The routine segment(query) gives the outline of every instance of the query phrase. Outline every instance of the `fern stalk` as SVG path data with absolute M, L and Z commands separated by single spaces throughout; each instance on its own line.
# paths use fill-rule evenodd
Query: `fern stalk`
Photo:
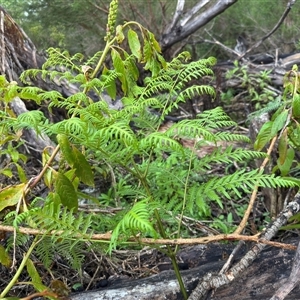
M 175 275 L 179 284 L 181 292 L 183 296 L 184 300 L 187 300 L 188 298 L 187 292 L 184 285 L 177 262 L 176 258 L 175 253 L 170 246 L 171 245 L 167 245 L 167 254 L 168 256 L 171 260 Z M 161 218 L 157 209 L 155 207 L 154 212 L 154 213 L 157 223 L 158 229 L 163 239 L 167 239 L 167 237 Z M 153 199 L 152 196 L 151 192 L 147 183 L 145 179 L 147 175 L 148 174 L 145 174 L 141 176 L 140 172 L 137 169 L 137 174 L 139 178 L 147 192 L 150 199 Z
M 2 292 L 0 295 L 0 299 L 3 299 L 6 295 L 11 289 L 14 286 L 18 279 L 26 264 L 26 263 L 32 252 L 40 241 L 42 240 L 37 238 L 39 237 L 35 237 L 35 238 L 23 259 L 20 265 L 15 274 L 4 290 Z

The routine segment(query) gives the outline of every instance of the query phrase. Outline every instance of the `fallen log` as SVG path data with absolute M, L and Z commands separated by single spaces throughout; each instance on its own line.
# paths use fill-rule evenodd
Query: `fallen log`
M 241 277 L 229 285 L 217 290 L 209 299 L 220 300 L 248 300 L 252 299 L 259 300 L 263 300 L 270 299 L 277 289 L 286 281 L 290 274 L 295 251 L 289 250 L 284 250 L 277 248 L 269 247 L 264 250 L 256 261 L 245 271 Z M 164 299 L 175 300 L 179 300 L 183 299 L 179 291 L 179 286 L 177 282 L 173 271 L 169 270 L 147 278 L 136 280 L 121 280 L 107 288 L 73 294 L 70 297 L 71 300 L 117 300 L 130 300 L 134 299 L 145 300 L 159 300 Z M 201 278 L 209 272 L 214 273 L 218 272 L 222 267 L 226 258 L 235 247 L 223 244 L 207 245 L 208 246 L 199 245 L 190 247 L 181 251 L 179 256 L 190 265 L 196 263 L 199 265 L 189 270 L 181 271 L 186 287 L 189 293 L 195 288 Z M 300 287 L 296 287 L 286 299 L 291 300 L 299 299 Z M 298 243 L 297 239 L 292 239 L 288 241 L 294 245 Z M 243 246 L 242 252 L 247 252 L 247 246 Z

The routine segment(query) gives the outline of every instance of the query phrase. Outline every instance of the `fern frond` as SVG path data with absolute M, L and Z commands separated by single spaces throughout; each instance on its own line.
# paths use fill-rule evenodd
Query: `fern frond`
M 103 53 L 103 51 L 99 51 L 95 53 L 92 57 L 87 60 L 85 65 L 89 66 L 93 68 L 93 66 L 95 66 L 97 64 Z
M 202 125 L 202 121 L 197 119 L 193 119 L 195 120 L 185 120 L 179 121 L 179 122 L 172 125 L 165 133 L 167 136 L 172 137 L 180 136 L 181 137 L 199 138 L 201 137 L 207 141 L 214 142 L 217 140 L 215 134 L 212 133 L 204 127 Z
M 229 142 L 236 141 L 248 143 L 251 141 L 247 136 L 238 134 L 234 134 L 229 132 L 218 132 L 215 134 L 216 140 L 221 141 L 227 141 Z
M 163 150 L 169 151 L 171 150 L 183 153 L 183 148 L 181 144 L 174 139 L 167 136 L 166 134 L 158 132 L 154 132 L 152 133 L 151 133 L 147 136 L 145 138 L 141 139 L 139 144 L 141 149 L 148 149 L 157 148 Z
M 268 102 L 263 108 L 258 110 L 254 112 L 249 114 L 248 116 L 248 120 L 251 120 L 256 117 L 261 116 L 261 115 L 266 113 L 270 113 L 277 110 L 282 104 L 282 100 L 281 97 L 277 97 L 272 101 Z
M 202 95 L 205 94 L 209 95 L 214 98 L 215 98 L 216 94 L 215 90 L 213 87 L 206 85 L 193 85 L 193 86 L 186 88 L 186 89 L 179 93 L 178 98 L 179 98 L 177 102 L 184 102 L 188 99 L 191 99 L 198 95 Z
M 233 146 L 229 146 L 225 148 L 227 149 L 222 149 L 222 147 L 217 148 L 212 152 L 206 155 L 196 162 L 195 167 L 196 169 L 200 168 L 200 170 L 204 168 L 210 169 L 212 163 L 217 163 L 230 164 L 234 161 L 239 162 L 243 162 L 247 160 L 257 159 L 266 157 L 266 154 L 262 152 L 254 151 L 240 148 L 234 149 Z
M 73 118 L 65 120 L 62 121 L 55 124 L 54 124 L 45 131 L 49 134 L 56 134 L 63 133 L 71 136 L 74 141 L 75 138 L 75 140 L 81 136 L 86 136 L 88 133 L 88 124 L 82 120 L 78 119 L 80 118 L 73 117 Z
M 17 130 L 21 128 L 32 128 L 39 134 L 43 128 L 46 121 L 46 119 L 44 115 L 41 111 L 33 110 L 35 111 L 30 111 L 20 114 L 15 121 L 13 127 L 14 125 L 15 130 Z
M 221 107 L 217 107 L 211 110 L 204 111 L 200 114 L 197 115 L 197 120 L 201 120 L 201 126 L 202 126 L 208 129 L 218 129 L 223 127 L 227 127 L 236 126 L 236 123 L 230 119 L 230 117 L 225 113 Z
M 68 51 L 64 50 L 64 52 L 57 48 L 52 48 L 52 47 L 47 50 L 47 52 L 49 56 L 46 62 L 43 64 L 42 69 L 45 70 L 49 68 L 53 68 L 53 66 L 57 66 L 64 67 L 68 69 L 75 70 L 80 74 L 81 70 L 78 66 L 77 64 L 78 64 L 83 60 L 84 56 L 80 53 L 76 53 L 75 55 L 71 56 Z
M 259 170 L 255 170 L 248 172 L 244 170 L 240 170 L 232 174 L 220 177 L 215 177 L 211 179 L 207 182 L 202 184 L 199 188 L 198 197 L 203 197 L 207 199 L 215 201 L 222 207 L 223 207 L 220 195 L 224 196 L 228 199 L 232 199 L 229 193 L 229 190 L 239 197 L 241 197 L 241 190 L 245 193 L 250 193 L 256 186 L 261 187 L 294 187 L 298 185 L 294 180 L 286 178 L 277 177 L 273 174 L 274 175 L 268 175 L 264 174 Z
M 134 204 L 133 206 L 125 215 L 117 225 L 113 231 L 111 238 L 109 249 L 110 253 L 116 247 L 118 239 L 122 237 L 126 239 L 130 237 L 131 235 L 135 235 L 139 233 L 148 234 L 152 235 L 154 237 L 158 237 L 158 234 L 154 228 L 150 220 L 153 216 L 153 212 L 156 206 L 152 203 L 150 204 L 148 199 L 145 199 Z
M 49 268 L 53 262 L 56 251 L 55 246 L 56 245 L 52 244 L 51 237 L 45 236 L 41 242 L 37 244 L 36 248 L 35 249 L 35 253 L 40 260 L 42 261 L 46 268 Z

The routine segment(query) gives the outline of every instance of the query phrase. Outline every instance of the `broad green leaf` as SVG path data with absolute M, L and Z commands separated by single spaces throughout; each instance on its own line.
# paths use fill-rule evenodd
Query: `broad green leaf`
M 290 170 L 295 156 L 295 152 L 293 148 L 289 148 L 287 151 L 287 153 L 284 161 L 285 162 L 281 163 L 278 158 L 277 164 L 279 169 L 280 169 L 281 175 L 282 176 L 287 176 Z
M 73 154 L 72 148 L 69 141 L 67 136 L 64 134 L 58 134 L 57 136 L 57 140 L 59 144 L 59 145 L 64 157 L 68 163 L 68 164 L 72 166 L 74 163 L 74 159 L 75 161 Z
M 94 184 L 94 175 L 92 170 L 84 155 L 75 147 L 73 147 L 73 151 L 75 160 L 74 163 L 73 167 L 76 169 L 75 172 L 75 173 L 82 182 L 90 186 L 93 186 Z
M 2 174 L 10 178 L 13 176 L 12 170 L 11 170 L 7 168 L 5 169 L 0 170 L 0 174 Z
M 292 113 L 294 118 L 299 118 L 300 116 L 300 95 L 298 94 L 296 94 L 293 99 L 292 106 Z
M 285 129 L 281 136 L 279 140 L 278 149 L 279 154 L 279 158 L 278 160 L 281 165 L 283 164 L 286 158 L 288 146 L 287 129 Z
M 125 68 L 124 63 L 119 53 L 119 52 L 114 49 L 112 49 L 111 52 L 112 62 L 113 60 L 113 65 L 116 71 L 119 75 L 118 77 L 122 84 L 122 89 L 125 94 L 127 93 L 127 85 Z
M 24 170 L 18 163 L 15 163 L 15 165 L 17 169 L 18 175 L 20 179 L 21 182 L 23 183 L 27 182 L 27 178 Z
M 12 262 L 12 261 L 5 248 L 0 244 L 0 263 L 4 266 L 8 268 L 11 266 Z
M 55 192 L 59 195 L 62 204 L 70 209 L 75 209 L 75 212 L 78 208 L 78 199 L 77 194 L 73 185 L 71 181 L 63 174 L 58 172 L 57 175 L 55 183 Z
M 274 137 L 272 136 L 271 135 L 271 130 L 273 125 L 273 121 L 268 121 L 262 126 L 254 144 L 254 149 L 259 151 L 263 149 L 268 142 Z
M 38 292 L 42 292 L 43 290 L 47 289 L 47 287 L 43 285 L 42 281 L 34 265 L 34 264 L 30 258 L 28 258 L 26 262 L 27 271 L 31 279 L 34 286 L 37 290 Z
M 272 128 L 271 130 L 271 134 L 272 138 L 284 127 L 287 121 L 288 117 L 288 113 L 289 113 L 287 109 L 285 110 L 277 116 L 273 122 Z
M 138 35 L 134 30 L 130 29 L 128 31 L 128 41 L 130 49 L 132 53 L 138 60 L 139 62 L 141 59 L 141 46 Z
M 150 32 L 149 33 L 148 31 L 149 35 L 150 42 L 152 46 L 157 52 L 161 53 L 161 48 L 158 42 L 155 38 L 154 34 Z
M 16 205 L 22 197 L 23 195 L 23 191 L 26 185 L 26 183 L 24 183 L 17 185 L 13 186 L 9 186 L 5 188 L 0 191 L 0 211 L 1 211 L 7 207 Z

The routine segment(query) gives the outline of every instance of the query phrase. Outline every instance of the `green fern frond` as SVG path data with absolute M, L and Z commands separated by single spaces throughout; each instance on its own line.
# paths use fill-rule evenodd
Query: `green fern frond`
M 147 136 L 145 138 L 141 139 L 139 144 L 141 149 L 149 149 L 156 148 L 167 151 L 173 150 L 174 151 L 181 152 L 183 155 L 183 148 L 181 144 L 174 139 L 167 136 L 166 134 L 158 132 L 155 132 L 151 133 Z
M 83 261 L 85 257 L 83 250 L 84 245 L 79 241 L 74 243 L 74 241 L 67 240 L 63 240 L 60 242 L 56 242 L 54 245 L 55 253 L 65 258 L 73 269 L 79 271 L 82 265 Z
M 218 129 L 223 127 L 227 127 L 236 126 L 236 123 L 230 119 L 230 117 L 225 113 L 221 107 L 217 107 L 211 110 L 204 111 L 200 114 L 197 115 L 197 120 L 201 120 L 201 126 L 202 126 L 208 129 Z
M 121 237 L 126 239 L 133 235 L 140 233 L 149 234 L 156 238 L 158 234 L 154 228 L 150 220 L 153 216 L 153 212 L 156 206 L 152 203 L 150 204 L 148 199 L 145 199 L 134 204 L 132 208 L 126 213 L 118 224 L 113 231 L 109 247 L 109 252 L 115 249 L 118 241 Z
M 42 130 L 46 121 L 46 119 L 44 115 L 41 111 L 33 110 L 34 111 L 30 111 L 20 114 L 16 119 L 13 126 L 14 126 L 15 130 L 17 130 L 21 128 L 32 128 L 39 134 Z
M 53 68 L 53 66 L 58 66 L 77 71 L 80 74 L 81 70 L 77 64 L 81 63 L 84 57 L 82 53 L 78 53 L 72 56 L 71 56 L 67 50 L 61 51 L 60 49 L 50 47 L 47 51 L 49 57 L 48 57 L 47 61 L 43 64 L 42 69 L 44 70 Z
M 129 125 L 124 122 L 119 122 L 113 123 L 113 124 L 105 128 L 99 130 L 99 136 L 103 137 L 103 139 L 109 141 L 107 142 L 114 140 L 127 146 L 136 144 L 137 143 L 135 135 Z
M 251 120 L 256 117 L 261 116 L 261 115 L 266 113 L 270 113 L 277 110 L 282 104 L 282 101 L 281 97 L 276 97 L 275 100 L 268 102 L 263 108 L 256 111 L 248 115 L 248 120 Z
M 172 137 L 183 137 L 198 138 L 202 137 L 203 138 L 207 141 L 214 142 L 216 142 L 216 135 L 211 132 L 204 127 L 201 126 L 203 121 L 196 119 L 192 120 L 185 120 L 179 121 L 179 122 L 172 125 L 165 133 L 167 136 Z
M 6 248 L 8 252 L 11 248 L 20 246 L 23 247 L 27 244 L 26 243 L 30 241 L 30 235 L 26 234 L 17 233 L 16 235 L 10 235 L 6 242 Z
M 93 66 L 95 66 L 97 64 L 103 53 L 103 51 L 99 51 L 95 53 L 92 57 L 87 60 L 85 65 L 89 66 L 93 68 Z
M 52 242 L 51 237 L 45 236 L 41 242 L 37 244 L 37 245 L 35 249 L 35 253 L 37 256 L 42 262 L 46 268 L 49 268 L 53 262 L 56 252 L 55 245 L 52 244 Z
M 249 150 L 240 148 L 234 149 L 233 146 L 229 146 L 224 149 L 221 147 L 216 148 L 214 151 L 206 155 L 199 160 L 198 161 L 195 167 L 196 169 L 201 168 L 199 169 L 206 168 L 210 168 L 212 163 L 217 163 L 230 164 L 234 161 L 239 162 L 243 162 L 247 160 L 259 159 L 267 157 L 266 156 L 266 154 L 262 152 L 254 151 Z
M 64 98 L 61 94 L 60 92 L 56 91 L 45 91 L 41 94 L 40 98 L 41 100 L 53 102 L 55 103 L 56 102 L 63 101 L 64 99 Z
M 225 132 L 218 132 L 215 134 L 216 140 L 221 141 L 227 141 L 229 142 L 236 141 L 248 143 L 251 141 L 248 137 L 244 135 L 236 134 Z
M 81 138 L 79 137 L 86 136 L 88 133 L 88 124 L 79 118 L 74 117 L 71 119 L 64 120 L 55 124 L 54 124 L 45 131 L 49 134 L 56 134 L 63 133 L 69 135 L 74 139 Z
M 232 174 L 220 177 L 215 177 L 211 179 L 207 182 L 202 184 L 199 188 L 198 197 L 203 197 L 207 199 L 215 201 L 222 207 L 223 207 L 220 195 L 224 196 L 228 199 L 231 199 L 230 191 L 239 197 L 241 197 L 241 190 L 245 193 L 250 193 L 256 186 L 261 187 L 274 187 L 278 186 L 283 187 L 293 187 L 297 186 L 297 183 L 291 179 L 287 178 L 276 177 L 273 175 L 268 175 L 264 174 L 259 170 L 255 170 L 248 172 L 244 170 L 240 170 Z
M 216 94 L 215 90 L 213 87 L 206 85 L 194 85 L 192 86 L 187 88 L 180 93 L 179 92 L 178 98 L 180 99 L 176 102 L 184 102 L 188 99 L 191 99 L 198 95 L 202 95 L 205 94 L 209 95 L 214 98 L 215 98 Z

